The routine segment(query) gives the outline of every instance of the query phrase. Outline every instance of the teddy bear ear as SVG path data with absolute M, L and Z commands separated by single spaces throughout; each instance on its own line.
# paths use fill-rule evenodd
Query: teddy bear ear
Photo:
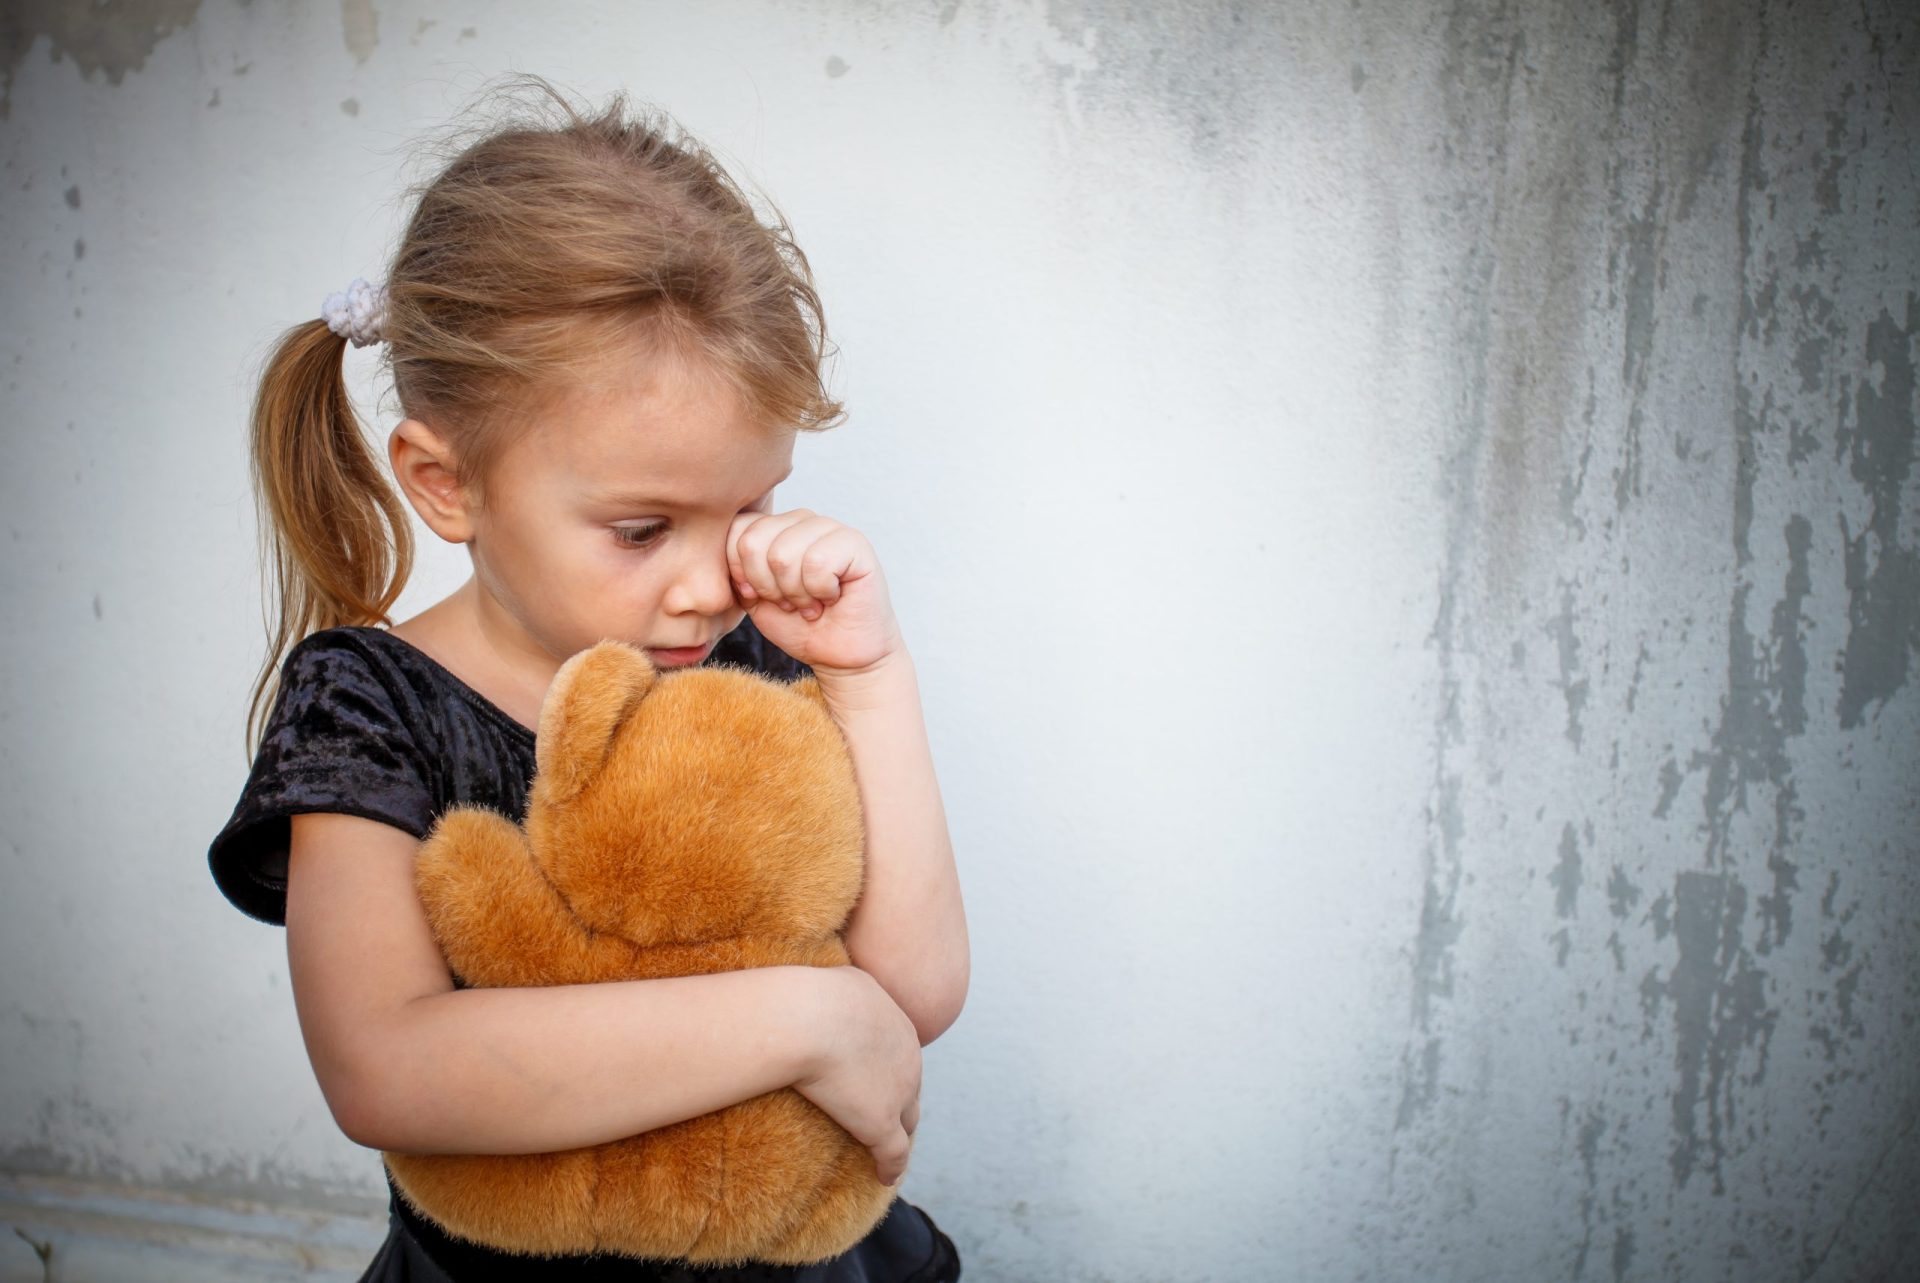
M 579 652 L 564 662 L 551 682 L 542 705 L 536 736 L 536 789 L 546 803 L 562 802 L 579 794 L 604 766 L 616 732 L 657 680 L 657 671 L 642 649 L 609 638 Z

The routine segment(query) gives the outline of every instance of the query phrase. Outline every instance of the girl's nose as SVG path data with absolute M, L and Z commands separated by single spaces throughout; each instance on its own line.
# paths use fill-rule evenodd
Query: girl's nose
M 721 615 L 735 605 L 730 572 L 723 547 L 717 543 L 684 562 L 662 598 L 663 611 L 672 614 Z

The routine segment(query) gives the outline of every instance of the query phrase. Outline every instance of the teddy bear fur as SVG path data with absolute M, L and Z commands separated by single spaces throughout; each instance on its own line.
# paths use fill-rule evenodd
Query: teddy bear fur
M 862 886 L 864 833 L 852 759 L 811 675 L 790 684 L 727 665 L 658 671 L 639 648 L 609 639 L 563 663 L 544 698 L 537 729 L 535 770 L 524 827 L 481 806 L 451 808 L 440 817 L 417 856 L 416 886 L 449 967 L 475 987 L 553 985 L 688 975 L 775 965 L 837 966 L 850 963 L 841 933 Z M 457 1236 L 513 1253 L 610 1253 L 711 1265 L 816 1263 L 846 1251 L 879 1223 L 897 1191 L 879 1182 L 870 1151 L 798 1091 L 789 1087 L 625 1139 L 562 1152 L 510 1155 L 383 1153 L 396 1185 L 413 1207 Z

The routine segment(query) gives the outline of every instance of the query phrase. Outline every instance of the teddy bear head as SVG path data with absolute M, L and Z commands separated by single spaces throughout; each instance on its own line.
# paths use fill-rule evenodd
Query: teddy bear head
M 864 835 L 857 785 L 848 748 L 811 675 L 789 684 L 728 664 L 659 671 L 640 648 L 607 639 L 572 656 L 559 668 L 542 705 L 536 736 L 536 770 L 525 825 L 535 860 L 581 922 L 641 945 L 698 943 L 756 934 L 832 933 L 843 927 L 861 889 Z

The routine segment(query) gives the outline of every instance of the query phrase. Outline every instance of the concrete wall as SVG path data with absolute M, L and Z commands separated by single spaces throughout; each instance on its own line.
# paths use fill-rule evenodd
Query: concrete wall
M 621 85 L 673 111 L 787 212 L 818 271 L 851 422 L 803 445 L 780 504 L 835 512 L 874 539 L 919 663 L 973 927 L 974 987 L 962 1022 L 926 1052 L 924 1120 L 906 1191 L 956 1237 L 971 1279 L 1884 1279 L 1920 1277 L 1920 828 L 1920 480 L 1915 473 L 1920 23 L 1899 4 L 1142 4 L 301 5 L 13 5 L 5 50 L 5 554 L 0 989 L 0 1167 L 12 1175 L 352 1210 L 381 1191 L 377 1158 L 340 1137 L 311 1079 L 286 986 L 283 941 L 218 898 L 203 859 L 241 784 L 243 699 L 261 648 L 243 416 L 266 341 L 390 251 L 408 145 L 498 69 L 535 69 L 592 96 Z M 402 606 L 409 614 L 459 583 L 465 563 L 436 547 Z M 347 357 L 374 425 L 391 425 L 367 352 Z

